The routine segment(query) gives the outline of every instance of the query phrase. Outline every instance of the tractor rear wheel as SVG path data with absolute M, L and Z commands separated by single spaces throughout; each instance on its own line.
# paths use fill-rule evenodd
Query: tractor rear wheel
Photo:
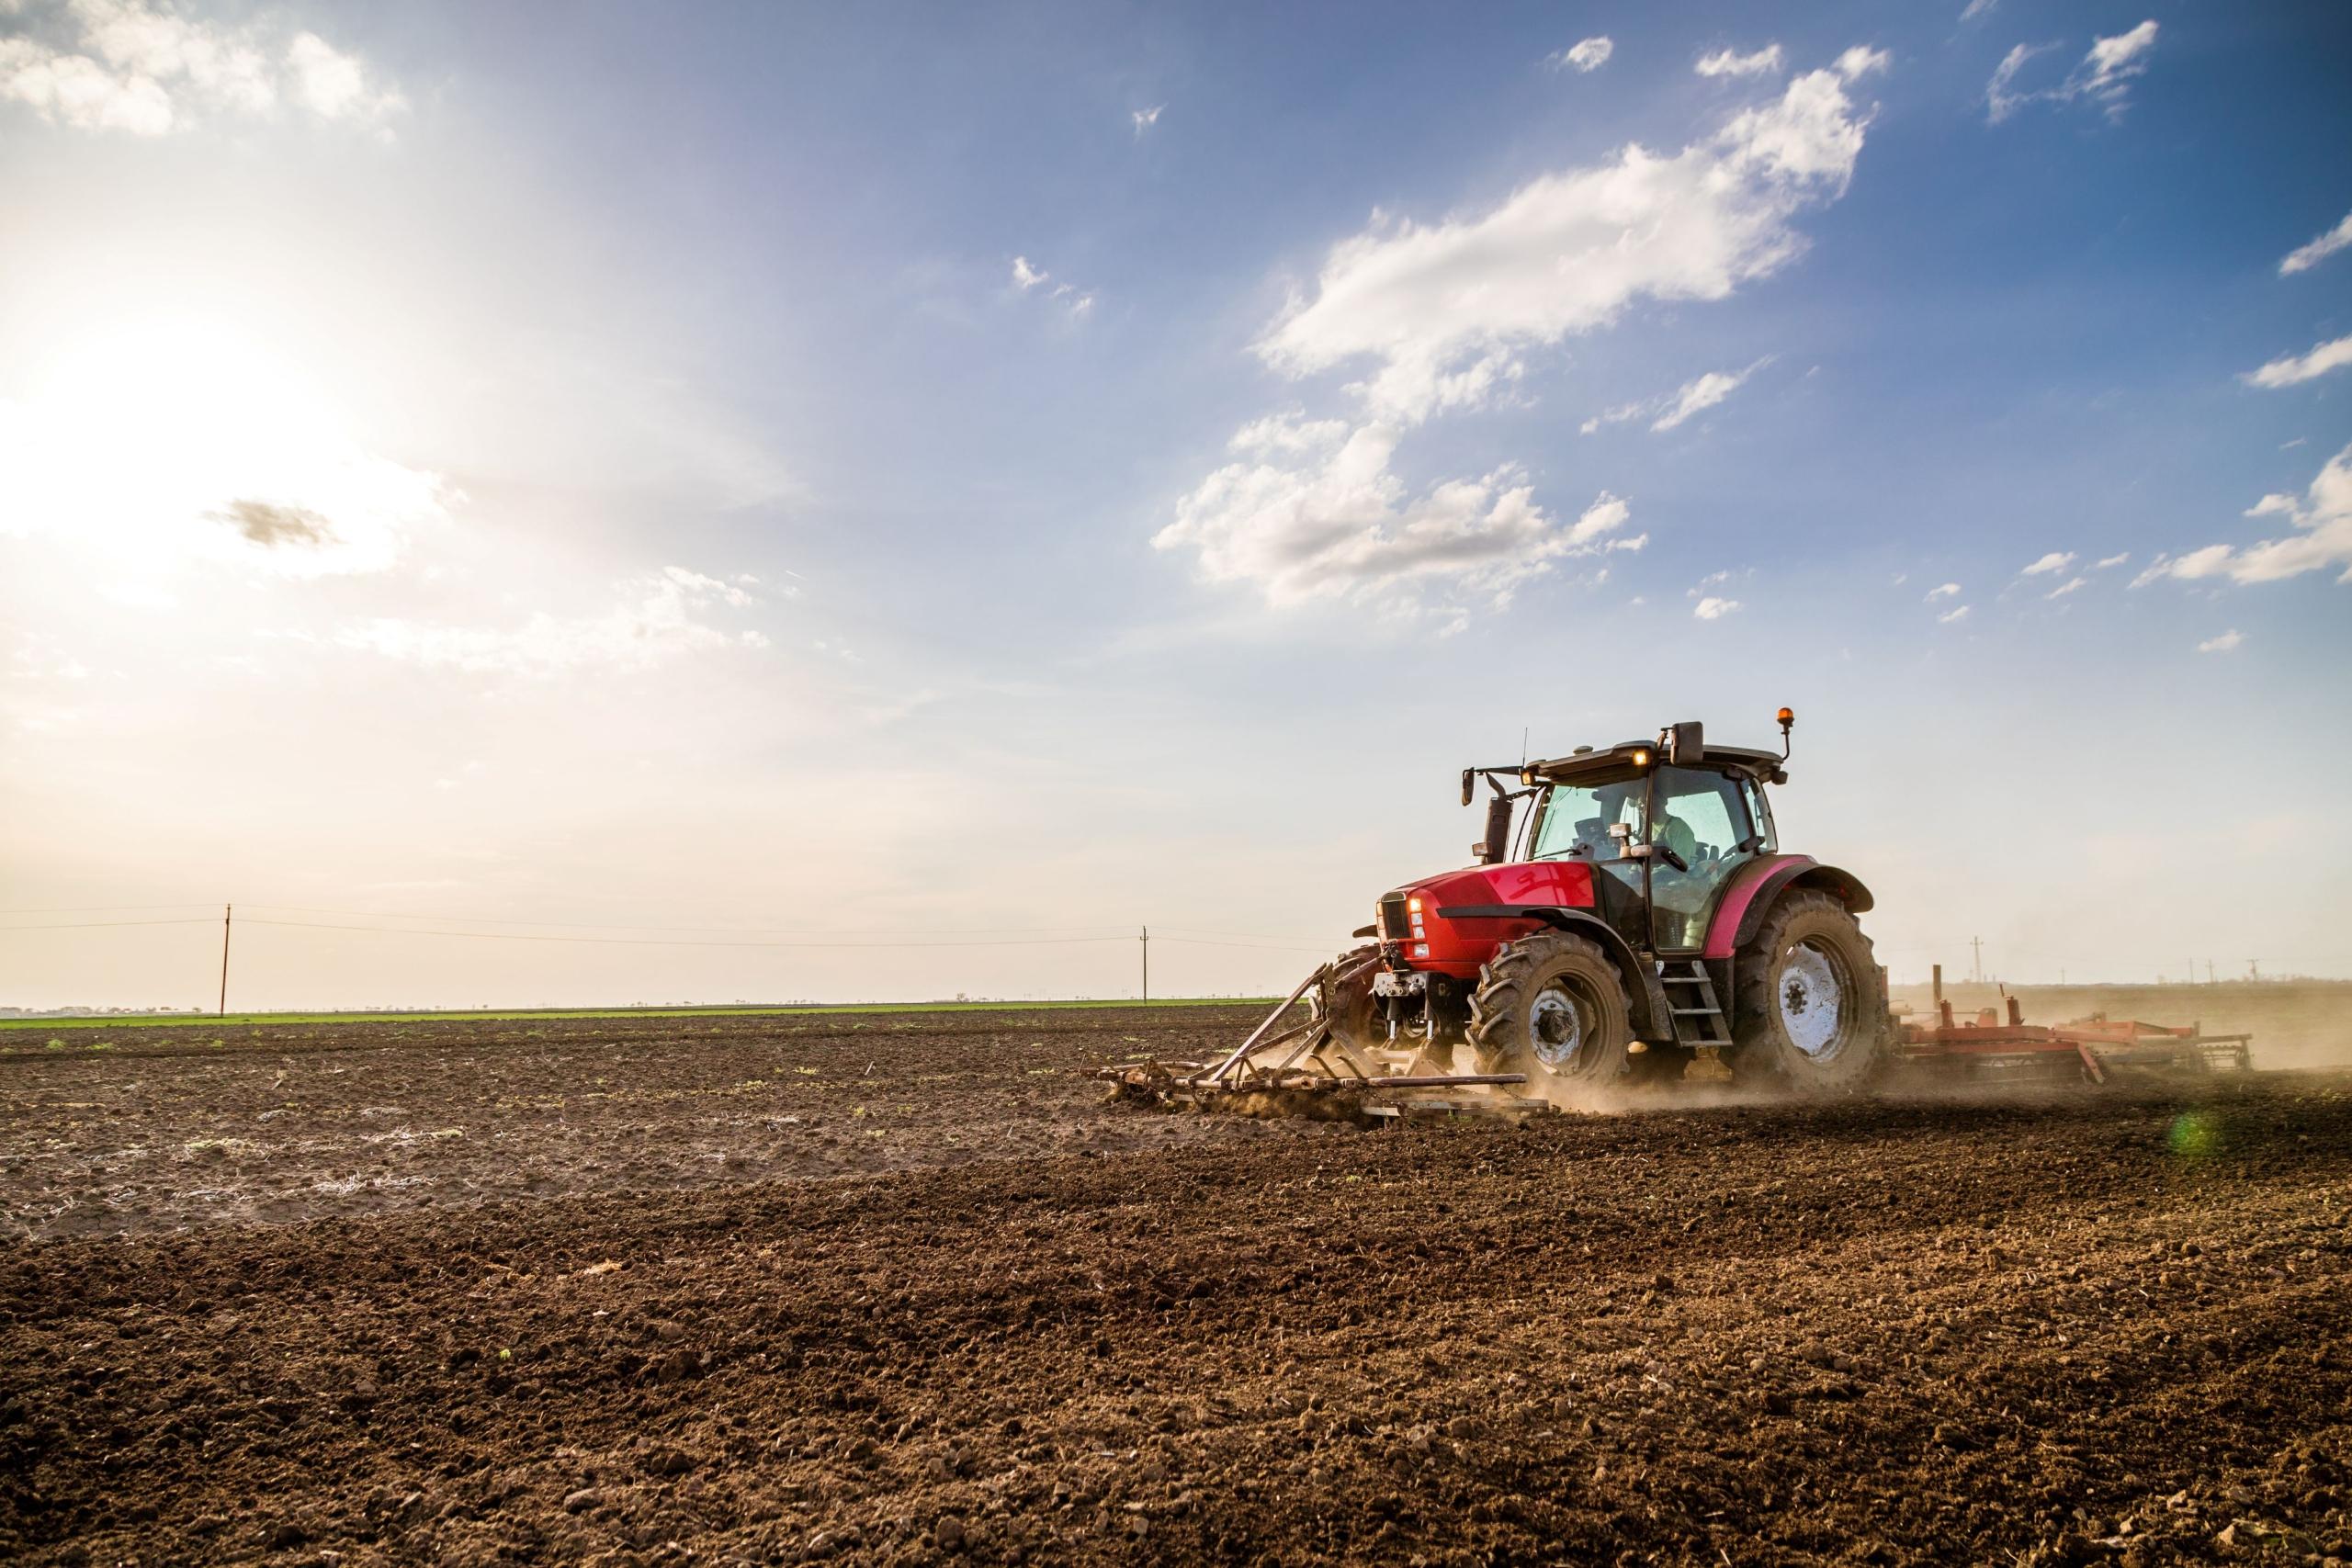
M 1817 1094 L 1847 1093 L 1860 1088 L 1880 1062 L 1886 1035 L 1886 1005 L 1871 943 L 1844 903 L 1824 891 L 1800 890 L 1786 894 L 1769 913 L 1755 941 L 1739 954 L 1734 1016 L 1735 1077 Z
M 1327 968 L 1308 995 L 1313 1016 L 1329 1025 L 1334 1035 L 1350 1046 L 1363 1048 L 1388 1043 L 1385 1014 L 1372 988 L 1380 965 L 1375 962 L 1379 947 L 1368 944 L 1340 954 Z
M 1633 1035 L 1630 1004 L 1621 974 L 1603 950 L 1589 939 L 1545 930 L 1504 945 L 1485 966 L 1472 998 L 1468 1036 L 1482 1073 L 1526 1073 L 1531 1093 L 1553 1087 L 1595 1089 L 1615 1084 L 1626 1075 Z

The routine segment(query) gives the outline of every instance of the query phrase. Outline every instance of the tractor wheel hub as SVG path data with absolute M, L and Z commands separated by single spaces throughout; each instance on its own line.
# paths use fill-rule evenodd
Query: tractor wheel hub
M 1564 989 L 1554 987 L 1540 992 L 1530 1005 L 1529 1043 L 1532 1054 L 1546 1068 L 1555 1071 L 1566 1069 L 1583 1045 L 1585 1031 L 1583 1013 L 1575 998 Z
M 1844 988 L 1838 967 L 1829 955 L 1809 944 L 1800 944 L 1789 953 L 1779 985 L 1779 1004 L 1781 1022 L 1788 1040 L 1807 1056 L 1819 1058 L 1834 1050 L 1839 1038 Z

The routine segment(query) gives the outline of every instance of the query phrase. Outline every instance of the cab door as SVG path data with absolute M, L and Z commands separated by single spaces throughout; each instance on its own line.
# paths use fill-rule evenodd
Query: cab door
M 1658 953 L 1690 953 L 1702 948 L 1713 910 L 1728 880 L 1768 843 L 1767 830 L 1752 820 L 1744 783 L 1736 776 L 1698 769 L 1660 765 L 1654 773 L 1644 839 L 1653 847 L 1648 861 L 1651 940 Z M 1670 848 L 1685 863 L 1678 868 L 1665 855 Z

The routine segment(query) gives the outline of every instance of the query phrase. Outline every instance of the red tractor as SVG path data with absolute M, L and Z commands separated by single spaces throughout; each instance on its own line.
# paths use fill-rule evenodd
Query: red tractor
M 1378 899 L 1376 922 L 1355 934 L 1377 940 L 1324 968 L 1306 989 L 1321 1033 L 1343 1053 L 1367 1061 L 1409 1052 L 1422 1075 L 1525 1077 L 1530 1089 L 1570 1097 L 1621 1082 L 1677 1079 L 1700 1050 L 1717 1051 L 1739 1080 L 1774 1080 L 1797 1090 L 1840 1091 L 1858 1087 L 1884 1055 L 1890 1029 L 1885 978 L 1855 918 L 1873 903 L 1861 881 L 1841 869 L 1780 851 L 1765 786 L 1783 783 L 1792 713 L 1780 710 L 1781 751 L 1709 746 L 1699 722 L 1673 724 L 1657 737 L 1507 768 L 1467 768 L 1461 777 L 1465 807 L 1482 777 L 1491 791 L 1477 865 L 1404 885 Z

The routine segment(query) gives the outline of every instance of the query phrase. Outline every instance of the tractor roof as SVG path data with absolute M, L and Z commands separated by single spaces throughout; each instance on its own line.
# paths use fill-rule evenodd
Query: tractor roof
M 1571 782 L 1638 765 L 1637 755 L 1645 761 L 1660 759 L 1660 749 L 1655 740 L 1628 740 L 1605 748 L 1581 748 L 1568 756 L 1528 762 L 1525 773 L 1547 782 Z M 1694 765 L 1746 773 L 1770 782 L 1780 782 L 1784 759 L 1775 751 L 1709 745 L 1695 764 L 1686 759 L 1682 765 Z

